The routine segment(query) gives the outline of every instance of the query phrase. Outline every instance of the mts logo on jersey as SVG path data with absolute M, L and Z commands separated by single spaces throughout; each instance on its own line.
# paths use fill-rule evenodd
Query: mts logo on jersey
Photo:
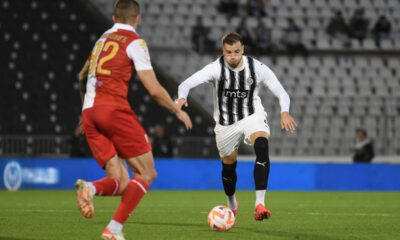
M 248 94 L 248 90 L 232 89 L 225 89 L 225 97 L 232 98 L 246 98 Z

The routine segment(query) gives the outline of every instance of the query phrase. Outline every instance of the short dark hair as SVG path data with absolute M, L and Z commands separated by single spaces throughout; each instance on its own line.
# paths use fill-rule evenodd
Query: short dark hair
M 243 44 L 243 43 L 241 35 L 235 32 L 232 32 L 225 34 L 222 39 L 222 45 L 226 44 L 230 45 L 234 45 L 236 42 L 240 42 L 242 46 Z
M 139 15 L 140 13 L 140 8 L 138 2 L 134 0 L 117 0 L 114 6 L 114 15 L 116 19 L 120 22 L 126 22 L 127 18 L 131 17 L 135 17 Z
M 366 130 L 359 128 L 355 130 L 357 131 L 355 132 L 363 134 L 366 138 L 367 137 L 367 133 Z

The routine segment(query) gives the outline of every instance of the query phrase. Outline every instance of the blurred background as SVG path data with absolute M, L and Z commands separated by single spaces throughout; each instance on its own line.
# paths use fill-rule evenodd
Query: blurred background
M 280 109 L 278 101 L 269 90 L 260 91 L 271 129 L 270 154 L 273 159 L 315 160 L 322 159 L 350 163 L 358 140 L 356 130 L 363 129 L 373 146 L 375 154 L 374 162 L 399 162 L 400 146 L 400 2 L 395 0 L 197 0 L 140 0 L 142 20 L 137 31 L 148 43 L 153 64 L 159 80 L 173 97 L 177 97 L 177 85 L 192 74 L 221 55 L 220 39 L 226 32 L 237 31 L 244 37 L 246 55 L 254 56 L 272 69 L 291 97 L 291 112 L 300 127 L 293 135 L 280 131 Z M 26 0 L 22 1 L 0 0 L 0 79 L 0 156 L 5 157 L 91 157 L 84 137 L 77 135 L 75 130 L 80 118 L 81 106 L 77 76 L 97 38 L 112 25 L 113 0 Z M 188 133 L 174 117 L 155 103 L 135 76 L 130 82 L 129 97 L 133 109 L 152 138 L 155 155 L 159 157 L 188 158 L 218 158 L 214 136 L 212 85 L 202 85 L 191 91 L 188 111 L 194 124 L 193 130 Z M 239 152 L 243 159 L 252 159 L 253 149 L 243 146 Z

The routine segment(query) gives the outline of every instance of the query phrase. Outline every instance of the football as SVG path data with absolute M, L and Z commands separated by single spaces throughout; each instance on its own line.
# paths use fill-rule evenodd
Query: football
M 211 229 L 217 231 L 227 231 L 235 226 L 235 218 L 234 214 L 231 209 L 225 206 L 216 206 L 209 212 L 208 217 L 208 223 Z

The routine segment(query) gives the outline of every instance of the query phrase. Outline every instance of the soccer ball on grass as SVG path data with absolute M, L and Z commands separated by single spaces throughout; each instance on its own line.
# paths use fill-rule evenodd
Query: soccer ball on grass
M 227 231 L 235 226 L 235 217 L 231 209 L 225 206 L 216 206 L 209 212 L 208 217 L 208 223 L 211 229 L 217 231 Z

